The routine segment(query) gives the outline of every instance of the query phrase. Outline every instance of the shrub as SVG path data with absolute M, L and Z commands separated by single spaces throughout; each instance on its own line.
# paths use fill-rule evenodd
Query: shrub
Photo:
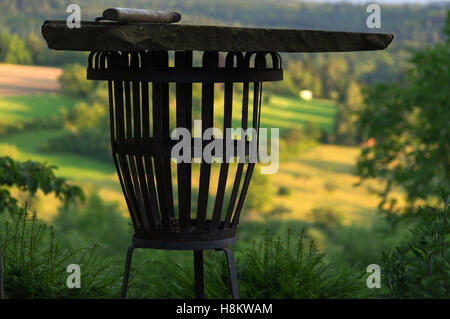
M 338 211 L 331 207 L 321 207 L 317 208 L 314 208 L 311 215 L 314 222 L 320 226 L 327 228 L 330 228 L 341 225 L 343 222 L 343 215 Z
M 51 139 L 41 145 L 40 149 L 45 152 L 51 152 L 72 153 L 96 159 L 108 163 L 112 163 L 113 159 L 111 153 L 110 139 L 108 130 L 103 131 L 98 129 L 84 129 L 77 131 L 69 131 L 65 132 L 60 136 Z
M 338 189 L 339 187 L 337 183 L 335 181 L 331 180 L 327 180 L 324 184 L 324 188 L 327 190 L 325 191 L 332 192 Z
M 14 222 L 7 221 L 2 228 L 0 240 L 3 250 L 2 256 L 4 275 L 4 286 L 6 298 L 106 298 L 118 295 L 120 276 L 112 274 L 111 262 L 99 263 L 96 258 L 98 248 L 94 247 L 67 251 L 61 250 L 55 238 L 52 228 L 37 220 L 35 214 L 31 215 L 24 210 L 20 210 Z M 69 289 L 65 283 L 69 275 L 65 268 L 70 264 L 78 264 L 82 270 L 81 289 Z
M 45 118 L 41 119 L 42 118 L 29 119 L 20 121 L 12 122 L 0 122 L 0 136 L 5 136 L 22 132 L 27 131 L 33 131 L 47 129 L 59 129 L 63 128 L 63 122 L 59 114 L 53 116 L 49 118 Z
M 76 249 L 80 247 L 92 245 L 93 243 L 103 246 L 102 253 L 109 256 L 117 254 L 122 257 L 125 255 L 126 250 L 130 243 L 132 229 L 130 220 L 123 217 L 121 212 L 116 204 L 104 202 L 98 195 L 94 194 L 87 199 L 85 204 L 67 209 L 61 208 L 58 214 L 52 221 L 55 233 L 58 237 L 62 247 L 68 249 Z
M 308 150 L 317 145 L 318 141 L 320 137 L 320 130 L 314 122 L 308 121 L 303 128 L 288 128 L 283 131 L 280 137 L 280 147 L 281 153 L 283 157 L 297 155 L 302 152 Z
M 106 107 L 97 102 L 88 105 L 88 102 L 80 102 L 71 110 L 67 113 L 63 114 L 65 130 L 62 135 L 51 139 L 41 145 L 40 149 L 45 152 L 53 152 L 72 153 L 100 160 L 108 163 L 112 163 L 110 140 L 109 117 Z
M 240 294 L 242 298 L 346 298 L 365 297 L 369 292 L 362 278 L 363 274 L 356 274 L 350 271 L 337 269 L 324 263 L 322 255 L 317 252 L 312 241 L 307 238 L 304 232 L 300 233 L 295 241 L 291 239 L 292 232 L 288 232 L 287 240 L 275 239 L 266 234 L 264 239 L 258 243 L 254 242 L 253 247 L 245 251 L 236 258 Z M 146 275 L 148 281 L 158 283 L 150 288 L 148 297 L 171 298 L 193 298 L 193 274 L 192 267 L 178 262 L 152 261 L 152 274 Z M 228 276 L 224 257 L 216 254 L 205 259 L 206 265 L 205 291 L 208 298 L 218 298 L 229 297 Z
M 14 64 L 30 64 L 32 61 L 31 53 L 27 50 L 25 42 L 18 36 L 15 34 L 11 34 L 2 32 L 0 39 L 0 61 L 7 63 Z
M 371 220 L 366 223 L 372 226 L 361 225 L 337 226 L 338 227 L 327 228 L 327 235 L 324 252 L 326 261 L 331 261 L 343 267 L 348 267 L 356 269 L 364 269 L 371 264 L 381 264 L 380 258 L 383 251 L 399 244 L 404 237 L 406 232 L 402 223 L 399 227 L 395 228 L 381 216 L 377 215 Z
M 61 86 L 61 91 L 66 94 L 77 97 L 86 97 L 94 91 L 94 85 L 93 81 L 88 81 L 86 78 L 86 68 L 80 64 L 68 64 L 64 69 L 62 74 L 59 79 Z
M 278 191 L 278 195 L 283 196 L 287 196 L 291 194 L 292 192 L 292 190 L 288 187 L 283 186 L 279 187 Z
M 266 235 L 264 240 L 246 252 L 239 262 L 238 272 L 241 285 L 241 293 L 243 297 L 252 298 L 350 298 L 364 295 L 366 288 L 362 279 L 360 280 L 362 276 L 349 271 L 336 269 L 324 263 L 322 255 L 315 249 L 313 241 L 309 240 L 304 232 L 300 233 L 296 240 L 292 240 L 290 230 L 285 241 L 279 238 L 275 239 Z
M 450 237 L 450 226 L 448 222 L 448 211 L 449 191 L 448 187 L 443 187 L 442 194 L 444 202 L 444 207 L 442 210 L 430 207 L 421 207 L 418 212 L 420 219 L 416 226 L 411 230 L 412 238 L 407 242 L 402 244 L 394 249 L 384 252 L 382 256 L 382 262 L 384 278 L 389 290 L 391 296 L 395 298 L 450 298 L 450 250 L 448 240 Z
M 11 214 L 19 209 L 18 200 L 10 195 L 9 188 L 15 186 L 22 192 L 27 192 L 32 196 L 40 189 L 45 194 L 54 193 L 57 198 L 63 200 L 67 206 L 72 201 L 79 199 L 84 200 L 84 194 L 80 187 L 74 185 L 62 178 L 55 177 L 54 170 L 57 167 L 33 161 L 28 161 L 22 162 L 13 160 L 9 157 L 0 157 L 0 214 L 7 209 Z
M 273 222 L 274 219 L 280 218 L 290 213 L 292 211 L 284 205 L 282 204 L 278 204 L 276 205 L 266 213 L 263 216 L 266 222 Z

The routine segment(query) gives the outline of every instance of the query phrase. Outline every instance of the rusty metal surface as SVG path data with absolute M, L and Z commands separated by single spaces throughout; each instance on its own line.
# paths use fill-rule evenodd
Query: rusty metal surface
M 42 32 L 50 49 L 61 50 L 88 51 L 138 51 L 149 50 L 220 51 L 229 52 L 233 51 L 246 52 L 250 51 L 257 52 L 336 52 L 382 50 L 388 47 L 393 38 L 393 34 L 345 32 L 310 30 L 284 29 L 252 28 L 193 25 L 107 22 L 81 22 L 81 28 L 69 29 L 66 25 L 66 21 L 45 21 L 42 27 Z

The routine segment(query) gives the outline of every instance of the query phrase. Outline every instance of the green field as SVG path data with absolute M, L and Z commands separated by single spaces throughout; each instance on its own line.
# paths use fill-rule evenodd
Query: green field
M 308 122 L 315 122 L 319 128 L 329 133 L 333 130 L 334 115 L 336 111 L 336 106 L 334 102 L 330 100 L 316 100 L 306 101 L 299 98 L 288 96 L 272 95 L 262 103 L 261 122 L 261 127 L 272 128 L 279 128 L 281 132 L 285 129 L 295 127 L 299 128 Z M 239 97 L 235 97 L 233 103 L 233 127 L 240 127 L 241 118 L 242 102 Z M 223 113 L 223 99 L 215 100 L 215 112 L 218 121 L 222 121 Z M 249 100 L 249 125 L 251 125 L 251 115 L 253 111 L 253 101 L 251 97 Z
M 375 211 L 378 199 L 369 187 L 354 188 L 353 184 L 357 182 L 357 177 L 353 175 L 354 166 L 359 150 L 355 148 L 330 145 L 321 145 L 294 158 L 282 161 L 278 173 L 269 176 L 272 202 L 265 210 L 269 212 L 277 207 L 289 212 L 279 217 L 307 220 L 313 218 L 312 212 L 317 210 L 331 208 L 343 214 L 345 222 L 362 221 L 363 217 Z M 31 159 L 45 162 L 58 166 L 57 173 L 80 184 L 88 191 L 95 190 L 105 199 L 119 202 L 125 213 L 125 205 L 115 173 L 114 165 L 74 154 L 58 153 L 45 153 L 40 150 L 40 146 L 49 139 L 63 133 L 57 130 L 42 130 L 17 134 L 0 138 L 0 155 L 7 155 L 22 160 Z M 299 127 L 308 121 L 315 121 L 323 130 L 331 130 L 335 108 L 332 102 L 320 100 L 306 101 L 291 97 L 273 96 L 263 106 L 262 127 L 278 127 L 282 129 L 289 127 Z M 55 113 L 60 107 L 71 108 L 77 101 L 54 93 L 41 95 L 0 98 L 0 118 L 18 121 L 36 117 L 43 118 Z M 57 204 L 53 200 L 48 199 L 38 201 L 42 204 L 37 208 L 44 216 L 50 216 L 55 213 Z M 290 195 L 280 195 L 278 190 L 283 187 L 291 189 Z M 250 219 L 259 219 L 263 214 L 248 213 Z
M 333 119 L 336 111 L 336 107 L 333 101 L 325 100 L 320 100 L 304 101 L 297 98 L 289 97 L 274 96 L 270 97 L 268 105 L 262 105 L 261 124 L 262 126 L 273 127 L 278 127 L 282 129 L 290 127 L 299 127 L 309 121 L 314 122 L 322 129 L 330 133 L 333 128 Z
M 0 96 L 0 122 L 6 122 L 21 121 L 36 118 L 43 119 L 58 114 L 60 109 L 69 109 L 73 107 L 77 101 L 76 99 L 58 94 L 41 94 L 17 96 Z

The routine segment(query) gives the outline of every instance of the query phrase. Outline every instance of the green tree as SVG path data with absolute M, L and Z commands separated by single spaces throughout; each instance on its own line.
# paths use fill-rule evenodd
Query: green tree
M 375 142 L 374 146 L 364 148 L 359 158 L 357 166 L 359 176 L 363 179 L 376 177 L 384 179 L 387 183 L 382 194 L 381 210 L 389 212 L 400 212 L 395 200 L 391 197 L 393 187 L 400 186 L 405 190 L 408 201 L 407 212 L 414 212 L 419 200 L 425 200 L 437 202 L 435 196 L 440 182 L 449 180 L 450 174 L 450 90 L 450 21 L 450 11 L 448 11 L 445 29 L 446 41 L 424 49 L 414 52 L 411 61 L 413 67 L 404 83 L 400 85 L 392 83 L 375 85 L 365 91 L 365 107 L 361 113 L 359 121 L 361 131 L 366 138 L 373 138 Z
M 448 223 L 448 208 L 450 192 L 448 186 L 442 186 L 441 191 L 441 196 L 444 203 L 443 209 L 438 209 L 430 207 L 426 207 L 420 208 L 418 213 L 420 218 L 416 226 L 411 230 L 412 236 L 408 241 L 393 249 L 383 253 L 382 259 L 384 279 L 392 297 L 397 298 L 450 298 L 450 249 L 449 245 L 450 231 L 450 226 Z
M 32 198 L 39 189 L 45 194 L 54 193 L 56 197 L 64 201 L 66 205 L 78 198 L 85 199 L 81 189 L 62 178 L 56 177 L 54 173 L 55 166 L 49 166 L 49 165 L 33 161 L 19 162 L 7 157 L 0 157 L 0 214 L 6 210 L 10 212 L 13 216 L 20 209 L 21 205 L 16 198 L 12 196 L 9 190 L 12 187 L 17 187 L 20 191 L 29 193 Z
M 353 145 L 360 141 L 360 136 L 357 125 L 358 115 L 358 111 L 360 111 L 362 106 L 363 100 L 360 87 L 356 81 L 350 81 L 346 93 L 345 99 L 343 102 L 339 102 L 335 117 L 334 130 L 335 137 L 338 144 Z
M 64 69 L 62 74 L 59 79 L 61 85 L 61 89 L 63 93 L 73 96 L 78 97 L 88 97 L 94 90 L 94 82 L 86 80 L 86 68 L 80 64 L 68 64 Z
M 2 33 L 0 37 L 0 61 L 7 63 L 16 64 L 30 64 L 32 61 L 31 55 L 26 46 L 25 42 L 18 36 L 14 34 Z
M 111 163 L 112 159 L 111 154 L 109 122 L 109 115 L 106 105 L 98 103 L 94 97 L 86 102 L 80 102 L 71 110 L 63 114 L 65 132 L 61 135 L 50 139 L 41 145 L 40 149 L 46 152 L 62 152 L 79 154 Z
M 42 39 L 37 36 L 37 35 L 33 33 L 29 33 L 27 37 L 26 38 L 26 46 L 31 55 L 33 62 L 33 64 L 41 64 L 45 63 L 45 56 L 47 52 L 46 46 Z

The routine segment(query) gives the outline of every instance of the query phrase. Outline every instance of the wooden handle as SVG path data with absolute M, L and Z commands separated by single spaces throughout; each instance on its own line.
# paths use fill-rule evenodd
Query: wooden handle
M 103 18 L 107 20 L 119 21 L 126 22 L 140 22 L 163 23 L 172 23 L 180 21 L 181 16 L 178 12 L 160 11 L 140 9 L 118 8 L 109 8 L 103 11 Z

